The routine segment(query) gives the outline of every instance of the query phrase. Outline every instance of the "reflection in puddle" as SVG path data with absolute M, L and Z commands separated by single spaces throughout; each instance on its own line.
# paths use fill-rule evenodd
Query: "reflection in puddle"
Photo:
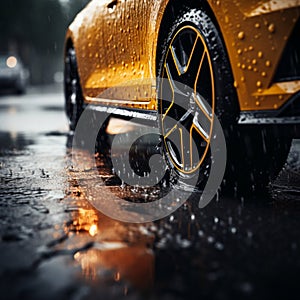
M 102 277 L 107 271 L 110 272 L 115 281 L 118 282 L 122 280 L 141 289 L 150 288 L 153 282 L 154 270 L 154 257 L 151 251 L 141 246 L 134 246 L 128 247 L 128 245 L 124 244 L 113 243 L 108 249 L 91 249 L 85 252 L 78 252 L 74 255 L 74 259 L 81 265 L 83 276 L 88 279 L 96 280 Z
M 66 224 L 65 232 L 70 236 L 67 243 L 71 243 L 72 247 L 76 245 L 79 250 L 73 254 L 74 260 L 80 265 L 84 278 L 100 283 L 109 278 L 115 282 L 123 282 L 141 289 L 150 288 L 154 283 L 155 258 L 152 250 L 154 246 L 154 233 L 158 227 L 152 223 L 142 224 L 125 223 L 112 219 L 96 210 L 93 206 L 99 200 L 104 205 L 110 206 L 114 200 L 114 195 L 124 200 L 116 210 L 120 210 L 120 214 L 136 213 L 132 208 L 131 203 L 142 202 L 148 202 L 161 198 L 162 194 L 168 191 L 169 187 L 167 183 L 168 177 L 158 185 L 153 187 L 136 185 L 132 186 L 122 182 L 117 171 L 113 168 L 110 158 L 100 153 L 90 153 L 83 149 L 72 149 L 72 155 L 76 150 L 77 165 L 69 169 L 70 194 L 66 201 L 71 202 L 66 210 L 72 213 L 72 220 Z M 158 141 L 156 136 L 147 135 L 137 146 L 131 148 L 133 166 L 139 171 L 144 170 L 151 155 L 158 153 L 157 147 Z M 161 237 L 161 243 L 157 243 L 156 247 L 164 248 L 163 244 L 168 244 L 166 240 L 172 239 L 183 248 L 188 248 L 191 244 L 187 238 L 183 238 L 178 234 L 165 236 L 164 225 L 155 235 Z M 187 228 L 188 239 L 197 227 L 197 222 L 193 221 L 193 225 L 185 225 L 191 221 L 189 219 L 185 221 L 179 220 L 177 229 L 183 231 Z M 123 123 L 114 124 L 117 128 L 110 128 L 111 131 L 122 128 L 124 136 L 124 142 L 126 142 L 126 131 L 134 130 L 133 126 L 127 127 Z M 115 154 L 123 161 L 124 144 L 120 144 Z M 87 244 L 92 241 L 93 245 L 88 248 L 84 248 L 83 243 Z M 175 224 L 174 216 L 170 216 L 170 223 Z M 124 171 L 121 167 L 120 172 L 129 172 L 124 166 Z M 183 211 L 190 209 L 185 205 Z M 168 221 L 165 226 L 170 226 Z
M 82 231 L 84 232 L 88 232 L 92 237 L 96 235 L 98 231 L 98 224 L 97 226 L 98 221 L 98 217 L 96 213 L 93 209 L 90 209 L 78 208 L 78 212 L 79 213 L 73 214 L 73 219 L 74 217 L 72 224 L 70 224 L 66 230 L 70 232 L 71 231 L 78 233 Z M 72 210 L 72 207 L 67 210 Z M 77 208 L 74 209 L 76 212 Z
M 0 131 L 0 154 L 6 154 L 12 155 L 17 153 L 20 151 L 24 151 L 28 145 L 34 144 L 34 140 L 33 138 L 26 135 L 27 134 L 17 133 L 16 131 L 12 131 L 6 132 Z
M 84 180 L 95 180 L 94 184 L 97 184 L 97 180 L 89 176 L 89 170 L 85 172 L 69 172 L 70 178 L 70 193 L 64 200 L 68 205 L 65 210 L 71 213 L 71 220 L 65 224 L 64 230 L 68 238 L 58 245 L 56 249 L 79 249 L 73 253 L 74 261 L 80 265 L 82 275 L 86 280 L 98 283 L 113 282 L 124 287 L 124 292 L 126 295 L 128 287 L 133 286 L 141 290 L 146 290 L 152 286 L 154 275 L 154 256 L 152 251 L 152 247 L 154 238 L 145 225 L 141 225 L 124 223 L 114 220 L 98 212 L 86 199 L 85 191 L 82 188 Z M 80 186 L 78 183 L 80 179 Z

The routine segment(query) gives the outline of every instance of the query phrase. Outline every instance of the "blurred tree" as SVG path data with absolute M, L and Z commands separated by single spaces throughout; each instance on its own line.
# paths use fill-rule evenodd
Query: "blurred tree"
M 1 2 L 0 19 L 0 52 L 12 52 L 20 55 L 23 60 L 30 70 L 32 83 L 48 83 L 52 81 L 54 73 L 62 70 L 62 55 L 65 31 L 68 25 L 74 17 L 77 12 L 89 1 L 85 0 L 72 0 L 68 1 L 52 0 L 10 0 Z

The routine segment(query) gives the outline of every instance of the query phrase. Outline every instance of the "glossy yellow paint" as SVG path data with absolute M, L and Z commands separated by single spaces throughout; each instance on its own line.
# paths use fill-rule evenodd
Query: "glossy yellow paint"
M 92 0 L 87 6 L 76 18 L 69 28 L 66 38 L 72 40 L 76 51 L 82 88 L 86 102 L 101 103 L 105 105 L 114 105 L 152 110 L 157 109 L 155 80 L 148 79 L 156 77 L 156 52 L 159 31 L 164 13 L 169 0 L 123 0 L 115 1 L 116 6 L 111 4 L 112 0 Z M 207 0 L 217 21 L 226 46 L 234 78 L 234 85 L 237 91 L 241 111 L 279 109 L 295 93 L 300 90 L 299 83 L 295 82 L 289 82 L 278 85 L 272 81 L 277 67 L 288 39 L 300 15 L 300 0 L 260 0 Z M 120 87 L 112 91 L 105 93 L 107 89 L 116 86 Z M 125 89 L 119 88 L 126 85 Z
M 210 3 L 217 19 L 226 45 L 234 77 L 241 110 L 268 110 L 277 109 L 287 101 L 293 93 L 299 91 L 300 89 L 289 89 L 278 91 L 278 93 L 274 93 L 272 87 L 274 84 L 272 80 L 289 36 L 293 29 L 295 24 L 299 18 L 300 12 L 299 8 L 300 4 L 300 0 L 268 1 L 257 1 L 253 0 L 241 1 L 216 1 L 212 0 Z M 294 86 L 293 82 L 284 84 Z

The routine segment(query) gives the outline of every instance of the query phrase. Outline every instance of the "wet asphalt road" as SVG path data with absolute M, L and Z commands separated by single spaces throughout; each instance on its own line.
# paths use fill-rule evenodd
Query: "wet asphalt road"
M 110 219 L 93 208 L 82 189 L 84 182 L 96 183 L 90 171 L 76 172 L 72 168 L 70 151 L 67 147 L 67 127 L 63 109 L 63 96 L 59 87 L 54 89 L 33 89 L 25 96 L 4 95 L 0 97 L 0 253 L 0 299 L 205 299 L 298 299 L 300 292 L 299 282 L 300 274 L 300 142 L 295 139 L 286 165 L 271 189 L 270 197 L 234 198 L 218 197 L 205 208 L 200 211 L 192 200 L 166 219 L 146 224 L 127 224 Z M 120 192 L 119 183 L 101 158 L 97 162 L 103 172 L 101 176 L 112 190 Z

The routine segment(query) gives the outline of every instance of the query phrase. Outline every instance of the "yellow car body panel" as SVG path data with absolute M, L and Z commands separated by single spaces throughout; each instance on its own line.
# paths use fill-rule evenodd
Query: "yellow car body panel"
M 157 110 L 155 81 L 156 75 L 156 52 L 161 26 L 172 26 L 168 24 L 162 24 L 163 17 L 170 0 L 92 0 L 83 11 L 79 13 L 67 32 L 66 41 L 72 40 L 77 55 L 78 67 L 84 98 L 87 103 L 93 103 L 150 110 Z M 265 1 L 247 0 L 207 0 L 222 35 L 228 54 L 241 111 L 274 110 L 278 109 L 296 93 L 300 91 L 300 81 L 281 82 L 277 83 L 273 81 L 277 68 L 288 40 L 300 16 L 300 0 Z

